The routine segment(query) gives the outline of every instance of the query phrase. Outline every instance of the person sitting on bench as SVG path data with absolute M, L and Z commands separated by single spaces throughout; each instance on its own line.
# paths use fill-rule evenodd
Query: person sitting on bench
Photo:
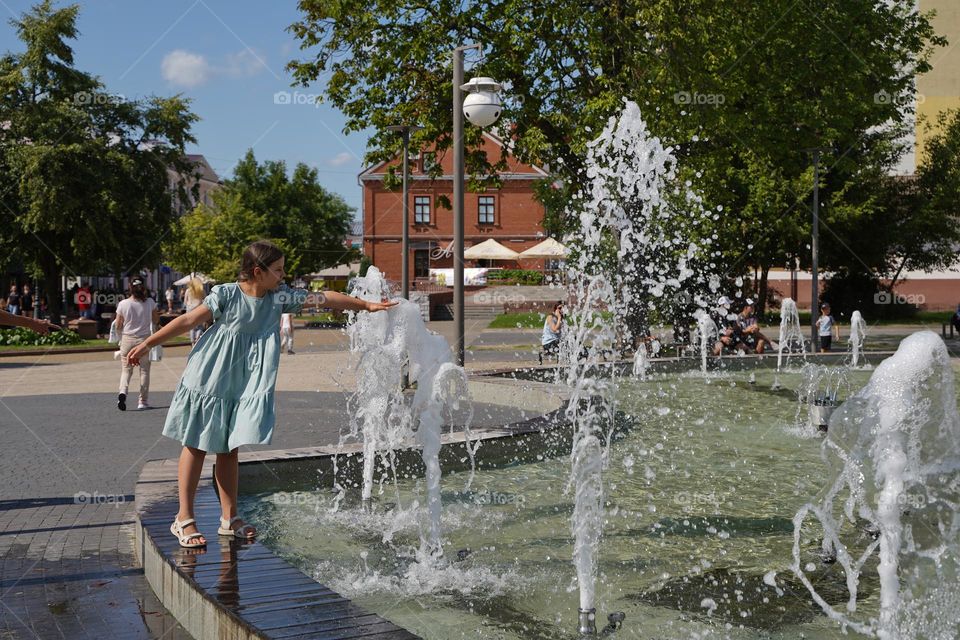
M 541 341 L 541 351 L 539 355 L 540 364 L 543 364 L 543 354 L 551 354 L 555 355 L 559 352 L 563 315 L 563 302 L 556 302 L 553 307 L 553 311 L 545 319 Z

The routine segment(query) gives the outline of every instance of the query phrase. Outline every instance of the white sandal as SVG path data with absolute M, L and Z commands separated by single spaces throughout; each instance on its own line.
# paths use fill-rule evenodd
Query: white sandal
M 190 518 L 183 521 L 179 521 L 175 519 L 170 528 L 171 533 L 177 538 L 181 547 L 190 549 L 197 548 L 201 548 L 206 546 L 206 542 L 191 542 L 191 540 L 204 537 L 198 530 L 197 533 L 185 534 L 183 530 L 185 527 L 196 523 L 195 519 Z
M 243 519 L 238 516 L 235 516 L 229 520 L 222 518 L 220 520 L 220 526 L 218 529 L 218 534 L 246 540 L 255 537 L 256 533 L 253 526 L 249 524 L 245 524 L 238 529 L 234 530 L 231 526 L 236 522 Z

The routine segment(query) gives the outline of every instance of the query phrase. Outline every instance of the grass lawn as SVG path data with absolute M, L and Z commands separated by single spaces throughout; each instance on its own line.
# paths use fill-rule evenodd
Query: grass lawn
M 51 350 L 59 352 L 100 347 L 117 347 L 117 345 L 112 345 L 105 339 L 97 339 L 93 340 L 87 340 L 79 344 L 67 345 L 4 345 L 0 346 L 0 353 L 12 351 L 42 351 Z M 186 344 L 190 343 L 189 337 L 183 336 L 179 336 L 167 341 L 168 345 Z
M 544 314 L 537 312 L 523 312 L 519 313 L 510 313 L 502 314 L 494 318 L 489 324 L 489 328 L 542 328 L 545 316 Z
M 323 312 L 318 314 L 303 315 L 294 317 L 295 321 L 301 321 L 305 323 L 315 322 L 328 323 L 342 322 L 346 316 L 327 312 Z

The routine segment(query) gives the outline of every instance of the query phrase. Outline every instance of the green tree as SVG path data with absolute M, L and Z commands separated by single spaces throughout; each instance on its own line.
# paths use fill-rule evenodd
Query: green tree
M 201 272 L 220 282 L 231 282 L 236 280 L 241 256 L 245 247 L 256 240 L 266 237 L 267 222 L 264 217 L 255 213 L 243 203 L 239 195 L 227 189 L 218 189 L 211 194 L 212 206 L 200 204 L 178 220 L 168 241 L 164 242 L 163 251 L 166 261 L 176 270 L 184 273 Z
M 95 273 L 108 268 L 117 273 L 134 272 L 159 260 L 160 239 L 166 234 L 173 217 L 167 171 L 170 167 L 187 175 L 191 171 L 183 152 L 185 145 L 195 141 L 189 129 L 198 118 L 189 111 L 189 102 L 181 97 L 130 100 L 110 93 L 96 77 L 76 69 L 69 41 L 76 38 L 77 4 L 56 10 L 51 0 L 44 0 L 12 23 L 25 50 L 0 56 L 0 173 L 4 180 L 0 194 L 0 246 L 15 246 L 30 270 L 42 277 L 51 317 L 59 322 L 61 274 Z
M 651 131 L 675 147 L 686 175 L 710 204 L 725 207 L 714 229 L 730 276 L 754 266 L 764 273 L 796 256 L 806 256 L 812 174 L 805 148 L 826 147 L 822 185 L 826 225 L 850 229 L 873 213 L 876 193 L 866 192 L 878 170 L 891 167 L 903 150 L 897 142 L 907 125 L 915 75 L 928 70 L 932 48 L 946 43 L 933 32 L 928 15 L 917 12 L 912 1 L 855 0 L 814 4 L 801 0 L 766 0 L 746 3 L 735 0 L 613 0 L 464 2 L 416 0 L 372 0 L 368 2 L 300 0 L 302 19 L 289 28 L 309 55 L 288 65 L 299 83 L 309 84 L 328 72 L 325 97 L 347 116 L 347 131 L 375 127 L 367 158 L 371 163 L 396 153 L 397 139 L 383 132 L 386 125 L 404 121 L 424 125 L 415 141 L 443 152 L 451 146 L 451 49 L 463 43 L 483 42 L 485 55 L 474 65 L 473 74 L 494 76 L 506 86 L 503 120 L 519 159 L 549 165 L 570 197 L 582 188 L 584 148 L 627 98 L 639 103 Z M 480 130 L 466 127 L 467 173 L 483 176 L 503 167 L 503 157 L 488 164 L 478 149 Z M 568 228 L 574 216 L 552 201 L 548 207 L 551 233 Z
M 289 177 L 284 161 L 266 161 L 259 164 L 251 149 L 234 169 L 233 178 L 225 182 L 225 189 L 235 194 L 244 205 L 265 221 L 264 237 L 283 239 L 285 245 L 286 271 L 292 274 L 303 274 L 350 262 L 358 258 L 357 252 L 345 246 L 354 210 L 338 195 L 329 192 L 319 184 L 317 170 L 299 162 Z

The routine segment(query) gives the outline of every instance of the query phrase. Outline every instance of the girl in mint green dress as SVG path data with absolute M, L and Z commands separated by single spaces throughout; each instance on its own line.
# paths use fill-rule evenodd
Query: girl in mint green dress
M 184 444 L 178 465 L 179 511 L 170 529 L 184 548 L 204 547 L 207 541 L 197 528 L 193 513 L 194 498 L 205 455 L 210 452 L 217 455 L 215 474 L 222 512 L 218 534 L 245 539 L 255 536 L 253 525 L 245 524 L 236 514 L 238 483 L 238 449 L 241 445 L 270 444 L 275 423 L 274 394 L 280 354 L 279 320 L 282 313 L 298 313 L 308 295 L 307 291 L 284 286 L 284 258 L 279 248 L 266 240 L 250 244 L 243 254 L 238 282 L 216 286 L 198 307 L 174 320 L 128 352 L 128 362 L 135 366 L 155 346 L 176 335 L 180 335 L 205 322 L 213 323 L 193 348 L 167 414 L 163 434 Z M 397 303 L 373 303 L 335 292 L 323 293 L 323 306 L 331 309 L 374 311 L 387 309 Z

